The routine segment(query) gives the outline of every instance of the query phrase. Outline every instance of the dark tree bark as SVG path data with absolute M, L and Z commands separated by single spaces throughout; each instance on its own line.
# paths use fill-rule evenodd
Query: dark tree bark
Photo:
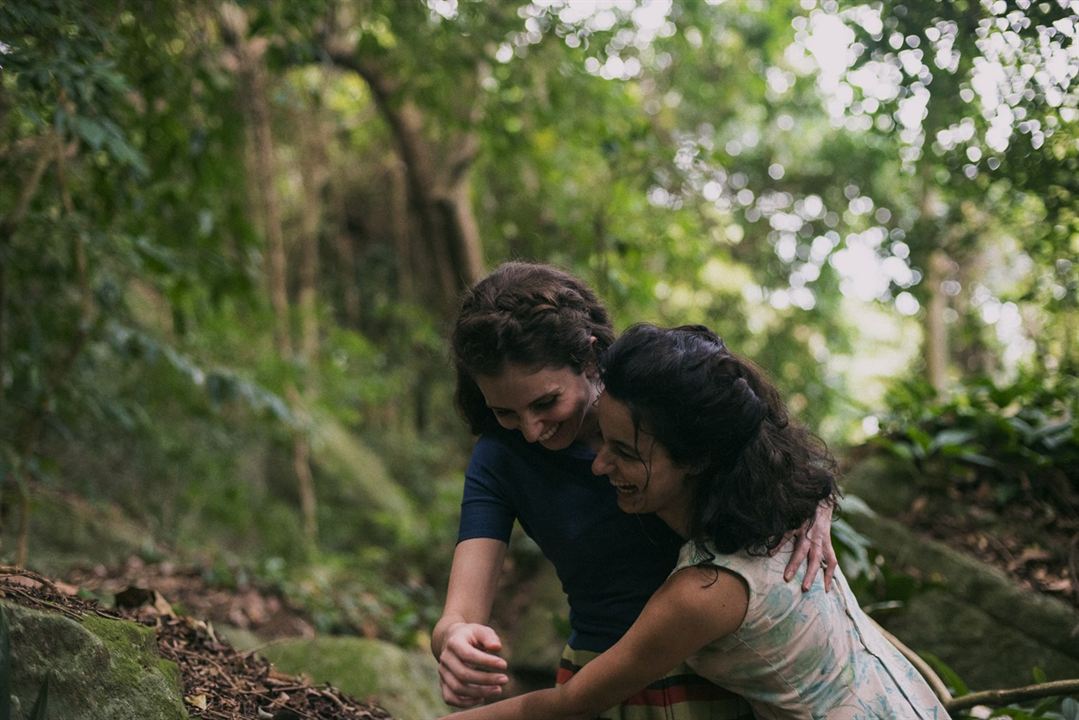
M 243 9 L 227 2 L 220 9 L 221 26 L 230 51 L 229 61 L 239 78 L 244 112 L 248 125 L 249 187 L 253 209 L 267 243 L 267 274 L 270 299 L 274 314 L 274 332 L 275 348 L 281 357 L 291 361 L 296 359 L 291 335 L 286 253 L 280 207 L 275 191 L 274 144 L 267 91 L 264 58 L 267 43 L 264 38 L 248 38 L 247 33 L 247 19 Z M 312 547 L 317 543 L 318 532 L 316 492 L 310 462 L 309 440 L 305 429 L 301 426 L 292 432 L 293 469 L 296 474 L 305 538 Z M 294 381 L 288 381 L 284 393 L 293 411 L 303 420 L 305 413 L 303 397 Z
M 360 57 L 354 49 L 332 39 L 325 42 L 326 55 L 339 67 L 357 73 L 369 87 L 376 106 L 392 133 L 403 167 L 410 217 L 415 220 L 414 237 L 422 252 L 418 255 L 432 259 L 435 294 L 431 299 L 439 303 L 447 316 L 455 308 L 460 291 L 480 278 L 484 271 L 482 244 L 472 207 L 470 174 L 479 145 L 476 133 L 466 130 L 447 144 L 453 150 L 445 152 L 424 134 L 425 118 L 422 110 L 400 92 L 399 86 L 386 70 L 373 61 Z

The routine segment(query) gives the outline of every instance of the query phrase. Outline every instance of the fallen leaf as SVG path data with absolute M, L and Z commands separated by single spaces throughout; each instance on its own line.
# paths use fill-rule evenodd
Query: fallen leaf
M 191 695 L 184 697 L 187 703 L 200 710 L 206 710 L 208 705 L 207 695 L 201 693 L 196 695 Z

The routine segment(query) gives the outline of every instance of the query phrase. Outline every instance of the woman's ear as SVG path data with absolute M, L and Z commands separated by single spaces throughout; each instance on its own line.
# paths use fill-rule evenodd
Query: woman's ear
M 595 352 L 595 347 L 597 339 L 594 335 L 589 338 L 591 352 L 591 359 L 586 362 L 583 369 L 587 378 L 591 380 L 599 380 L 599 374 Z

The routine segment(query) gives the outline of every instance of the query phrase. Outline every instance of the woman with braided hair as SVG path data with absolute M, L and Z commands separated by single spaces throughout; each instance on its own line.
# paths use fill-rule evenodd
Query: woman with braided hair
M 718 337 L 701 325 L 667 329 L 640 324 L 627 330 L 599 359 L 599 372 L 604 388 L 595 410 L 603 441 L 593 463 L 593 473 L 605 476 L 616 490 L 619 507 L 627 513 L 654 513 L 685 541 L 674 569 L 621 639 L 561 686 L 526 694 L 452 715 L 453 720 L 589 719 L 620 698 L 684 662 L 703 677 L 746 698 L 758 719 L 851 720 L 859 719 L 938 720 L 949 716 L 924 680 L 859 608 L 840 570 L 834 574 L 835 591 L 826 594 L 822 578 L 800 593 L 784 580 L 789 533 L 809 521 L 821 504 L 835 502 L 835 463 L 820 440 L 790 420 L 776 390 L 756 367 L 730 352 Z
M 592 475 L 591 467 L 601 442 L 594 404 L 599 394 L 597 355 L 615 339 L 609 316 L 592 291 L 576 277 L 549 265 L 511 261 L 501 266 L 466 292 L 452 336 L 459 408 L 478 438 L 466 475 L 460 526 L 444 611 L 432 634 L 432 650 L 438 661 L 443 698 L 451 705 L 467 708 L 500 694 L 508 679 L 499 636 L 488 624 L 501 567 L 513 525 L 517 520 L 555 567 L 569 602 L 571 632 L 557 676 L 561 683 L 620 639 L 675 565 L 682 539 L 652 513 L 630 515 L 619 511 L 621 493 Z M 626 691 L 601 717 L 622 720 L 751 718 L 745 701 L 676 666 L 665 676 Z M 809 588 L 822 565 L 827 583 L 836 565 L 830 539 L 831 502 L 823 502 L 796 526 L 797 541 L 785 569 L 790 579 L 809 557 L 802 588 Z

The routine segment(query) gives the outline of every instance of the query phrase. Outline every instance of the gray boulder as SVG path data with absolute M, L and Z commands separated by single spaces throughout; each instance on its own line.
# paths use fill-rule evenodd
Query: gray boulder
M 6 615 L 10 629 L 12 670 L 11 682 L 13 718 L 23 718 L 28 714 L 47 673 L 51 673 L 48 695 L 48 717 L 69 720 L 187 720 L 188 716 L 183 704 L 179 671 L 176 665 L 159 656 L 153 629 L 131 622 L 90 615 L 77 620 L 60 613 L 30 609 L 0 600 L 0 608 Z

